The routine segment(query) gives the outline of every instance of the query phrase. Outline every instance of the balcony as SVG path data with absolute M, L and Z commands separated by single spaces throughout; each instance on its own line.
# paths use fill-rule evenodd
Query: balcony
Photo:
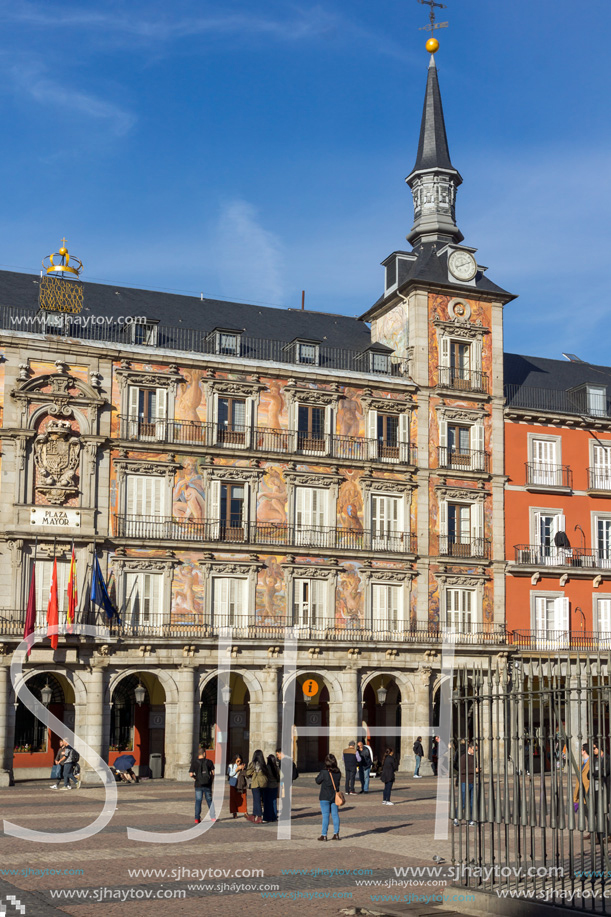
M 549 413 L 575 415 L 604 421 L 611 417 L 611 404 L 607 398 L 605 405 L 588 398 L 585 391 L 566 391 L 507 383 L 504 387 L 506 410 L 508 414 L 518 413 L 525 414 Z
M 588 477 L 588 493 L 601 496 L 611 496 L 611 471 L 605 470 L 597 467 L 587 469 Z
M 379 551 L 404 554 L 416 554 L 418 540 L 411 533 L 395 532 L 382 533 L 323 526 L 303 526 L 267 523 L 249 523 L 229 525 L 216 521 L 185 520 L 175 517 L 124 515 L 115 515 L 115 536 L 121 538 L 132 538 L 140 540 L 201 542 L 206 543 L 243 544 L 251 546 L 277 546 L 285 548 L 306 548 L 342 551 Z
M 511 638 L 512 643 L 516 648 L 531 649 L 552 652 L 557 650 L 586 651 L 594 652 L 611 650 L 611 632 L 561 631 L 513 630 Z
M 438 385 L 442 388 L 462 392 L 467 392 L 481 394 L 488 394 L 488 377 L 487 373 L 467 369 L 463 369 L 452 367 L 440 366 L 438 372 Z
M 466 559 L 489 559 L 490 555 L 490 540 L 482 538 L 466 538 L 458 536 L 439 536 L 439 556 Z
M 572 472 L 570 466 L 559 465 L 533 462 L 525 463 L 526 475 L 526 487 L 532 490 L 557 490 L 568 491 L 572 490 L 573 484 Z
M 569 568 L 575 573 L 594 570 L 611 570 L 611 550 L 587 550 L 583 548 L 558 548 L 552 545 L 547 546 L 535 545 L 515 545 L 514 550 L 514 562 L 517 566 L 530 567 L 546 567 Z
M 460 472 L 470 472 L 489 473 L 490 469 L 490 458 L 489 454 L 483 451 L 461 451 L 446 447 L 438 447 L 438 467 L 448 470 Z
M 316 434 L 232 424 L 230 427 L 213 422 L 205 423 L 159 419 L 146 420 L 120 414 L 120 435 L 123 440 L 143 442 L 248 450 L 262 452 L 324 456 L 346 461 L 369 461 L 376 460 L 386 463 L 415 465 L 417 460 L 416 446 L 412 443 L 391 443 L 371 439 L 333 434 Z

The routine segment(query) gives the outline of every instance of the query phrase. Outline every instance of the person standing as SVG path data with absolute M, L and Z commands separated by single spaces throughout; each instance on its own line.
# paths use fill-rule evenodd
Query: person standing
M 343 752 L 343 759 L 346 773 L 345 776 L 345 793 L 349 795 L 356 795 L 355 788 L 355 783 L 357 767 L 356 749 L 356 745 L 355 741 L 350 741 Z
M 68 790 L 72 789 L 69 781 L 73 781 L 77 787 L 79 782 L 73 775 L 74 764 L 76 760 L 74 751 L 66 739 L 61 738 L 59 744 L 59 749 L 54 762 L 61 768 L 61 773 L 63 780 L 63 784 L 60 788 L 59 784 L 60 778 L 58 778 L 57 782 L 50 788 L 54 789 Z
M 322 817 L 322 824 L 321 835 L 317 840 L 322 841 L 327 841 L 327 835 L 330 817 L 332 817 L 334 833 L 332 839 L 339 841 L 340 823 L 339 810 L 335 800 L 337 792 L 341 785 L 341 773 L 337 765 L 337 760 L 333 754 L 328 754 L 325 759 L 324 767 L 316 778 L 316 783 L 320 785 L 319 800 Z
M 384 754 L 380 778 L 384 786 L 383 793 L 383 800 L 382 804 L 387 805 L 395 805 L 390 800 L 393 784 L 395 780 L 395 773 L 398 768 L 398 763 L 392 749 L 387 747 Z
M 284 754 L 279 747 L 276 751 L 276 758 L 277 764 L 280 774 L 279 798 L 281 801 L 282 811 L 286 800 L 290 810 L 290 805 L 292 789 L 292 785 L 299 775 L 297 767 L 292 758 Z
M 247 794 L 246 789 L 239 789 L 239 778 L 245 779 L 244 773 L 245 767 L 244 761 L 240 755 L 236 755 L 228 768 L 229 788 L 229 810 L 235 820 L 239 814 L 247 814 Z
M 473 819 L 474 811 L 474 787 L 477 770 L 475 756 L 475 746 L 472 740 L 469 740 L 465 749 L 463 749 L 459 762 L 459 777 L 461 784 L 462 818 L 469 818 L 469 826 L 475 826 L 475 820 Z M 467 786 L 469 797 L 468 811 L 466 807 L 467 791 Z M 458 816 L 454 821 L 454 825 L 458 827 Z
M 371 768 L 373 763 L 369 749 L 361 740 L 357 744 L 357 756 L 358 760 L 359 780 L 361 784 L 361 789 L 360 793 L 368 793 Z
M 573 799 L 575 806 L 575 811 L 577 811 L 581 803 L 587 806 L 587 798 L 590 786 L 590 761 L 588 751 L 588 746 L 584 744 L 581 750 L 581 756 L 582 758 L 580 772 L 575 781 Z
M 265 758 L 261 749 L 256 749 L 251 762 L 246 769 L 246 776 L 251 779 L 251 788 L 253 800 L 253 805 L 252 814 L 245 817 L 251 822 L 260 824 L 263 820 L 263 810 L 262 806 L 263 798 L 263 791 L 268 784 L 269 774 Z
M 280 772 L 277 763 L 276 754 L 270 754 L 267 759 L 267 766 L 269 774 L 267 786 L 263 789 L 263 822 L 273 822 L 277 821 L 278 815 L 277 804 L 280 779 Z
M 212 798 L 212 791 L 214 775 L 215 771 L 213 762 L 206 757 L 206 750 L 204 746 L 200 746 L 198 750 L 198 757 L 191 763 L 190 776 L 194 779 L 195 799 L 195 809 L 194 818 L 195 824 L 201 823 L 201 816 L 202 800 L 205 798 L 212 823 L 216 821 L 214 806 Z
M 413 750 L 415 757 L 415 763 L 414 778 L 418 779 L 422 777 L 419 773 L 420 764 L 424 755 L 424 751 L 422 743 L 422 737 L 419 735 L 413 745 Z
M 438 776 L 439 747 L 440 737 L 436 735 L 433 739 L 430 756 L 431 764 L 434 776 Z
M 599 843 L 609 835 L 609 780 L 610 776 L 609 761 L 602 748 L 599 748 L 598 742 L 594 740 L 592 744 L 592 755 L 589 760 L 590 764 L 589 774 L 593 805 L 594 820 L 597 827 L 596 836 Z

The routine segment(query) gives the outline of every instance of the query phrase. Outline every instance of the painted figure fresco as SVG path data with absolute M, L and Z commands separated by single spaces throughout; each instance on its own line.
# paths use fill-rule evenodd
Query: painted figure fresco
M 354 437 L 361 437 L 365 435 L 364 432 L 363 413 L 358 394 L 355 389 L 346 389 L 344 393 L 344 397 L 340 399 L 338 412 L 337 427 L 337 433 L 340 435 Z
M 203 477 L 199 472 L 197 458 L 186 458 L 183 467 L 177 474 L 173 494 L 173 515 L 182 520 L 203 521 L 206 517 L 205 489 Z
M 185 380 L 184 384 L 179 385 L 176 396 L 175 415 L 177 421 L 190 421 L 196 423 L 204 422 L 206 419 L 205 400 L 202 382 L 203 372 L 195 369 L 182 369 L 181 374 Z
M 287 524 L 287 492 L 286 483 L 283 477 L 281 466 L 269 466 L 261 480 L 257 508 L 257 522 L 282 525 Z
M 363 500 L 359 482 L 362 472 L 356 469 L 350 470 L 343 468 L 342 472 L 345 479 L 339 489 L 337 512 L 339 526 L 353 532 L 363 533 Z
M 172 617 L 174 621 L 184 620 L 193 621 L 198 621 L 202 614 L 203 588 L 201 581 L 201 573 L 197 565 L 196 559 L 185 557 L 183 563 L 175 569 L 172 587 Z
M 287 613 L 283 571 L 280 562 L 281 558 L 271 556 L 266 559 L 266 565 L 260 572 L 256 592 L 256 616 L 263 623 L 272 623 L 285 616 Z
M 267 388 L 261 392 L 260 401 L 258 409 L 258 422 L 259 426 L 275 430 L 288 429 L 288 414 L 286 402 L 283 392 L 283 388 L 284 382 L 277 379 L 264 380 Z
M 363 614 L 363 596 L 361 579 L 358 572 L 359 564 L 347 564 L 339 575 L 336 602 L 336 616 L 340 624 L 347 627 L 360 625 Z

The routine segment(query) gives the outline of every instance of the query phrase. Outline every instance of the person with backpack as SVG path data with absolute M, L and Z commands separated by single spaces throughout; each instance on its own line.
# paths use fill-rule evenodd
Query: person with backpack
M 359 778 L 361 785 L 360 794 L 369 793 L 369 788 L 370 774 L 373 763 L 370 751 L 368 747 L 362 740 L 357 743 L 357 758 Z
M 246 769 L 246 775 L 251 781 L 251 788 L 253 800 L 252 815 L 245 815 L 249 821 L 259 824 L 263 822 L 263 810 L 262 806 L 263 798 L 263 791 L 267 787 L 270 776 L 265 757 L 261 749 L 256 749 L 251 762 Z
M 195 797 L 195 813 L 194 818 L 195 824 L 201 823 L 201 811 L 203 798 L 205 798 L 208 808 L 211 822 L 216 822 L 214 806 L 212 798 L 212 791 L 214 775 L 215 771 L 213 762 L 206 757 L 206 750 L 204 746 L 200 746 L 198 752 L 198 757 L 192 763 L 190 770 L 190 776 L 194 779 Z
M 322 826 L 321 835 L 317 840 L 322 841 L 327 841 L 327 835 L 330 817 L 332 817 L 334 833 L 332 839 L 339 842 L 340 820 L 339 816 L 338 799 L 343 805 L 344 796 L 340 795 L 341 773 L 337 765 L 336 757 L 332 754 L 328 754 L 325 759 L 324 767 L 316 778 L 316 783 L 320 785 L 319 802 L 322 815 Z
M 398 763 L 392 749 L 387 747 L 384 755 L 380 777 L 381 780 L 384 785 L 383 794 L 383 800 L 382 804 L 387 805 L 395 805 L 390 800 L 391 793 L 393 784 L 395 780 L 395 773 L 398 768 Z
M 424 751 L 422 743 L 422 737 L 419 735 L 413 745 L 413 752 L 415 756 L 415 765 L 414 778 L 417 779 L 421 778 L 419 771 L 421 761 L 424 755 Z

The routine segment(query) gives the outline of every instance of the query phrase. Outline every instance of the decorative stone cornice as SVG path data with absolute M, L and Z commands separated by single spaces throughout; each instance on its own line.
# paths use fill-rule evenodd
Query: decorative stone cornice
M 432 323 L 438 330 L 443 332 L 447 336 L 463 338 L 474 340 L 481 339 L 484 334 L 490 334 L 490 329 L 483 325 L 480 320 L 467 323 L 463 321 L 456 319 L 452 321 L 444 321 L 436 318 Z
M 150 460 L 139 458 L 130 458 L 122 454 L 118 458 L 114 458 L 113 461 L 119 478 L 123 477 L 126 473 L 173 477 L 176 471 L 182 467 L 181 463 L 174 461 L 173 456 L 169 456 L 170 461 L 162 461 Z
M 161 557 L 139 557 L 119 555 L 115 555 L 111 561 L 113 565 L 119 572 L 132 571 L 164 572 L 171 569 L 176 566 L 180 565 L 180 561 L 172 555 L 168 555 Z
M 101 405 L 105 403 L 105 399 L 88 383 L 82 380 L 64 373 L 46 374 L 24 379 L 19 377 L 16 387 L 11 390 L 11 395 L 17 402 L 55 402 L 70 401 L 76 404 L 84 404 Z M 69 389 L 76 390 L 78 394 L 71 393 Z M 50 391 L 45 392 L 41 390 L 50 387 Z
M 119 382 L 120 387 L 123 388 L 128 385 L 150 387 L 169 388 L 175 391 L 178 384 L 186 382 L 186 379 L 178 372 L 175 364 L 170 365 L 167 372 L 139 370 L 132 370 L 127 361 L 123 361 L 120 368 L 115 369 L 115 374 Z
M 223 575 L 230 576 L 232 575 L 245 576 L 257 571 L 263 569 L 264 565 L 259 559 L 255 559 L 251 556 L 249 560 L 231 561 L 206 557 L 198 562 L 198 565 L 203 568 L 205 572 L 211 572 L 217 575 Z
M 254 397 L 266 388 L 265 384 L 258 381 L 215 379 L 205 379 L 205 386 L 209 393 L 213 393 L 223 396 L 231 396 L 235 395 L 245 397 Z
M 204 471 L 205 480 L 208 485 L 213 480 L 222 481 L 228 481 L 253 484 L 256 485 L 260 477 L 265 474 L 266 469 L 256 468 L 251 466 L 243 467 L 212 465 L 206 467 Z
M 435 489 L 440 500 L 449 500 L 447 499 L 469 502 L 483 502 L 489 494 L 485 491 L 473 488 L 463 489 L 444 484 L 442 485 L 436 485 Z
M 280 566 L 284 571 L 296 578 L 329 580 L 335 577 L 339 571 L 339 567 L 326 564 L 307 564 L 285 563 Z
M 416 574 L 414 570 L 410 568 L 400 569 L 394 568 L 388 569 L 364 565 L 361 569 L 361 576 L 367 582 L 373 581 L 377 583 L 400 584 L 413 580 Z
M 317 389 L 306 387 L 301 387 L 294 385 L 287 385 L 283 391 L 289 403 L 297 403 L 318 406 L 326 406 L 328 405 L 337 406 L 340 398 L 344 397 L 341 393 L 330 391 L 327 389 Z
M 488 415 L 484 408 L 472 409 L 458 408 L 441 403 L 435 406 L 435 409 L 443 420 L 450 421 L 459 422 L 476 423 L 480 422 Z
M 483 585 L 487 578 L 485 574 L 471 575 L 457 575 L 445 573 L 437 573 L 436 578 L 439 583 L 445 587 L 452 586 L 477 587 Z
M 361 403 L 365 409 L 390 414 L 403 414 L 411 411 L 415 409 L 416 405 L 411 397 L 403 394 L 401 399 L 391 399 L 373 395 L 371 389 L 366 389 L 361 397 Z
M 316 486 L 320 487 L 337 485 L 343 479 L 339 472 L 340 471 L 322 472 L 303 471 L 288 467 L 284 472 L 284 477 L 287 482 L 305 486 Z
M 393 480 L 374 477 L 371 475 L 365 475 L 361 477 L 361 482 L 364 488 L 370 492 L 396 494 L 401 495 L 409 492 L 413 490 L 415 486 L 415 482 L 410 477 L 406 480 Z M 403 478 L 409 477 L 404 474 Z

